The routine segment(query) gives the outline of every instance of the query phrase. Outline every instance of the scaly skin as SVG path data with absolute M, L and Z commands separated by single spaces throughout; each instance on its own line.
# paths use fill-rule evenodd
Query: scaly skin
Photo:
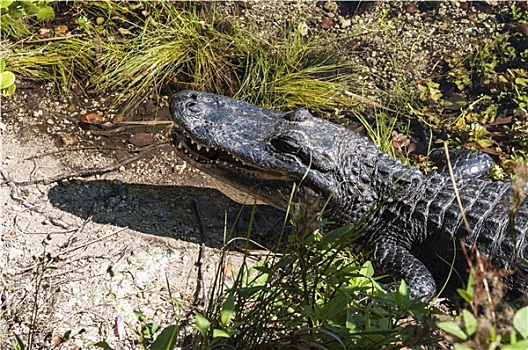
M 517 274 L 506 281 L 513 296 L 528 291 L 528 268 L 518 261 L 528 258 L 528 202 L 525 200 L 516 214 L 512 232 L 508 231 L 508 206 L 513 197 L 510 182 L 495 182 L 478 177 L 489 171 L 491 160 L 484 154 L 466 152 L 453 152 L 456 184 L 472 234 L 468 234 L 463 222 L 451 179 L 445 170 L 425 175 L 390 158 L 364 137 L 340 126 L 312 116 L 308 111 L 301 109 L 288 113 L 264 109 L 244 102 L 221 96 L 191 91 L 184 91 L 174 95 L 171 105 L 171 115 L 176 125 L 170 133 L 181 157 L 205 172 L 278 208 L 285 209 L 292 186 L 295 182 L 300 194 L 305 193 L 329 199 L 326 215 L 340 225 L 355 225 L 363 219 L 366 229 L 362 237 L 356 243 L 355 249 L 364 253 L 374 261 L 377 272 L 406 280 L 413 297 L 430 298 L 447 279 L 453 257 L 456 249 L 455 268 L 463 281 L 466 275 L 465 260 L 458 244 L 459 239 L 469 246 L 474 238 L 480 250 L 498 261 L 501 267 L 516 268 Z M 455 276 L 454 285 L 461 284 Z

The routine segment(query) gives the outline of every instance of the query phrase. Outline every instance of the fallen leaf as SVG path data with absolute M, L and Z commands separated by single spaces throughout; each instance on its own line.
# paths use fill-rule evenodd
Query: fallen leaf
M 333 25 L 333 21 L 327 18 L 324 18 L 320 23 L 320 27 L 324 29 L 331 29 Z
M 129 140 L 130 143 L 137 147 L 143 147 L 151 144 L 154 142 L 154 138 L 152 134 L 148 133 L 139 133 L 130 137 Z
M 56 135 L 59 136 L 62 143 L 62 144 L 66 146 L 70 146 L 76 143 L 77 141 L 76 137 L 75 136 L 65 132 L 56 133 L 58 134 Z
M 113 123 L 116 124 L 122 122 L 124 119 L 124 115 L 122 114 L 117 114 L 113 119 Z
M 42 28 L 38 30 L 38 36 L 42 38 L 46 38 L 49 37 L 51 33 L 51 29 L 43 28 Z
M 93 112 L 89 113 L 80 117 L 80 120 L 82 123 L 99 125 L 102 121 L 102 116 L 97 113 Z
M 125 323 L 121 315 L 119 315 L 115 318 L 114 323 L 114 332 L 116 336 L 117 336 L 119 340 L 123 339 L 125 335 Z
M 418 9 L 416 5 L 412 4 L 410 5 L 409 5 L 405 7 L 405 11 L 410 14 L 414 14 L 418 12 Z
M 522 23 L 518 23 L 516 26 L 519 31 L 526 37 L 528 37 L 528 24 Z
M 50 344 L 52 348 L 56 347 L 61 343 L 62 339 L 62 337 L 60 336 L 53 336 L 51 342 L 51 344 Z
M 68 27 L 64 25 L 60 25 L 55 28 L 55 32 L 58 34 L 66 34 L 68 31 Z

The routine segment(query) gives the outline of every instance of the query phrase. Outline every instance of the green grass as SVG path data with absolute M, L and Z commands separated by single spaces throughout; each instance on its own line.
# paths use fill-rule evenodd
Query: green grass
M 219 264 L 216 283 L 208 306 L 204 312 L 197 315 L 196 322 L 199 333 L 194 339 L 192 349 L 230 348 L 245 349 L 310 348 L 333 349 L 378 349 L 385 346 L 396 347 L 432 344 L 440 339 L 431 332 L 433 311 L 425 303 L 410 299 L 404 284 L 395 292 L 385 292 L 373 278 L 374 272 L 370 263 L 364 262 L 349 251 L 350 244 L 361 235 L 361 229 L 352 226 L 328 231 L 316 207 L 301 207 L 293 216 L 293 231 L 279 255 L 271 253 L 255 264 L 251 264 L 246 260 L 236 274 L 234 285 L 225 290 L 225 261 L 223 257 Z
M 100 92 L 117 92 L 117 103 L 129 108 L 139 103 L 145 98 L 158 96 L 164 86 L 193 89 L 229 95 L 268 107 L 281 108 L 307 107 L 314 111 L 328 111 L 351 103 L 343 92 L 352 88 L 346 83 L 354 78 L 350 65 L 334 62 L 330 43 L 317 38 L 303 38 L 295 26 L 283 29 L 283 38 L 271 44 L 260 38 L 249 29 L 244 29 L 234 16 L 229 19 L 229 26 L 214 9 L 215 3 L 210 10 L 201 10 L 193 4 L 179 4 L 164 2 L 148 3 L 144 2 L 125 5 L 106 2 L 77 3 L 78 9 L 77 30 L 83 34 L 83 38 L 25 46 L 17 46 L 6 57 L 7 64 L 13 72 L 30 79 L 55 81 L 66 93 L 72 81 L 78 81 Z

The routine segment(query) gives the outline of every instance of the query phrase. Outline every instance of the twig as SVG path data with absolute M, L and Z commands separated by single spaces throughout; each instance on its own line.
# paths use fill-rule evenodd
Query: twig
M 125 151 L 129 153 L 137 153 L 145 151 L 151 148 L 170 143 L 168 141 L 164 141 L 153 144 L 147 146 L 134 149 L 130 149 L 121 147 L 111 147 L 89 146 L 71 148 L 67 148 L 55 151 L 47 152 L 34 155 L 24 159 L 25 160 L 30 160 L 47 156 L 59 154 L 63 152 L 69 152 L 89 150 L 94 150 L 101 151 L 105 150 L 112 151 Z
M 21 186 L 21 187 L 39 184 L 44 184 L 46 185 L 78 177 L 86 177 L 104 174 L 109 172 L 116 171 L 120 167 L 138 160 L 140 155 L 136 155 L 125 160 L 106 167 L 101 167 L 82 170 L 78 172 L 67 174 L 63 174 L 47 178 L 21 182 L 10 182 L 17 186 Z
M 10 195 L 12 199 L 21 203 L 27 208 L 31 208 L 34 206 L 30 203 L 18 193 L 18 188 L 16 184 L 12 179 L 8 172 L 4 169 L 0 167 L 0 173 L 5 181 L 1 184 L 6 184 L 10 187 L 11 191 L 10 190 Z
M 466 217 L 464 208 L 459 195 L 458 189 L 455 178 L 454 176 L 449 154 L 448 147 L 446 142 L 444 142 L 444 149 L 446 157 L 450 178 L 454 189 L 454 193 L 459 207 L 460 208 L 463 221 L 468 232 L 469 233 L 471 234 L 472 230 L 471 229 L 468 221 Z M 472 247 L 476 246 L 476 242 L 474 238 L 472 240 Z
M 129 227 L 124 227 L 117 230 L 106 235 L 96 239 L 80 245 L 75 247 L 73 247 L 63 252 L 58 253 L 61 255 L 66 255 L 74 251 L 79 249 L 84 248 L 90 245 L 98 242 L 105 239 L 117 234 L 127 229 Z
M 42 43 L 47 42 L 58 41 L 65 40 L 73 38 L 81 37 L 84 35 L 80 34 L 73 34 L 68 36 L 60 37 L 44 38 L 40 39 L 24 41 L 20 42 L 21 45 L 30 44 Z
M 203 277 L 202 265 L 202 258 L 204 254 L 205 246 L 205 227 L 201 210 L 198 200 L 194 199 L 195 208 L 195 212 L 198 219 L 200 231 L 201 242 L 199 250 L 199 254 L 197 260 L 196 265 L 198 269 L 197 274 L 197 282 L 196 289 L 193 296 L 193 305 L 198 305 L 198 299 L 202 290 L 204 290 L 205 284 Z M 205 298 L 206 300 L 205 292 L 204 292 L 203 299 L 206 305 Z

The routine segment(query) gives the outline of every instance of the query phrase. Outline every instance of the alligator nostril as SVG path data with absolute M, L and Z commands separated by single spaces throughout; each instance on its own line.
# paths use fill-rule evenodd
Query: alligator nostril
M 191 108 L 197 105 L 197 103 L 193 101 L 189 102 L 187 102 L 186 105 L 187 108 Z

